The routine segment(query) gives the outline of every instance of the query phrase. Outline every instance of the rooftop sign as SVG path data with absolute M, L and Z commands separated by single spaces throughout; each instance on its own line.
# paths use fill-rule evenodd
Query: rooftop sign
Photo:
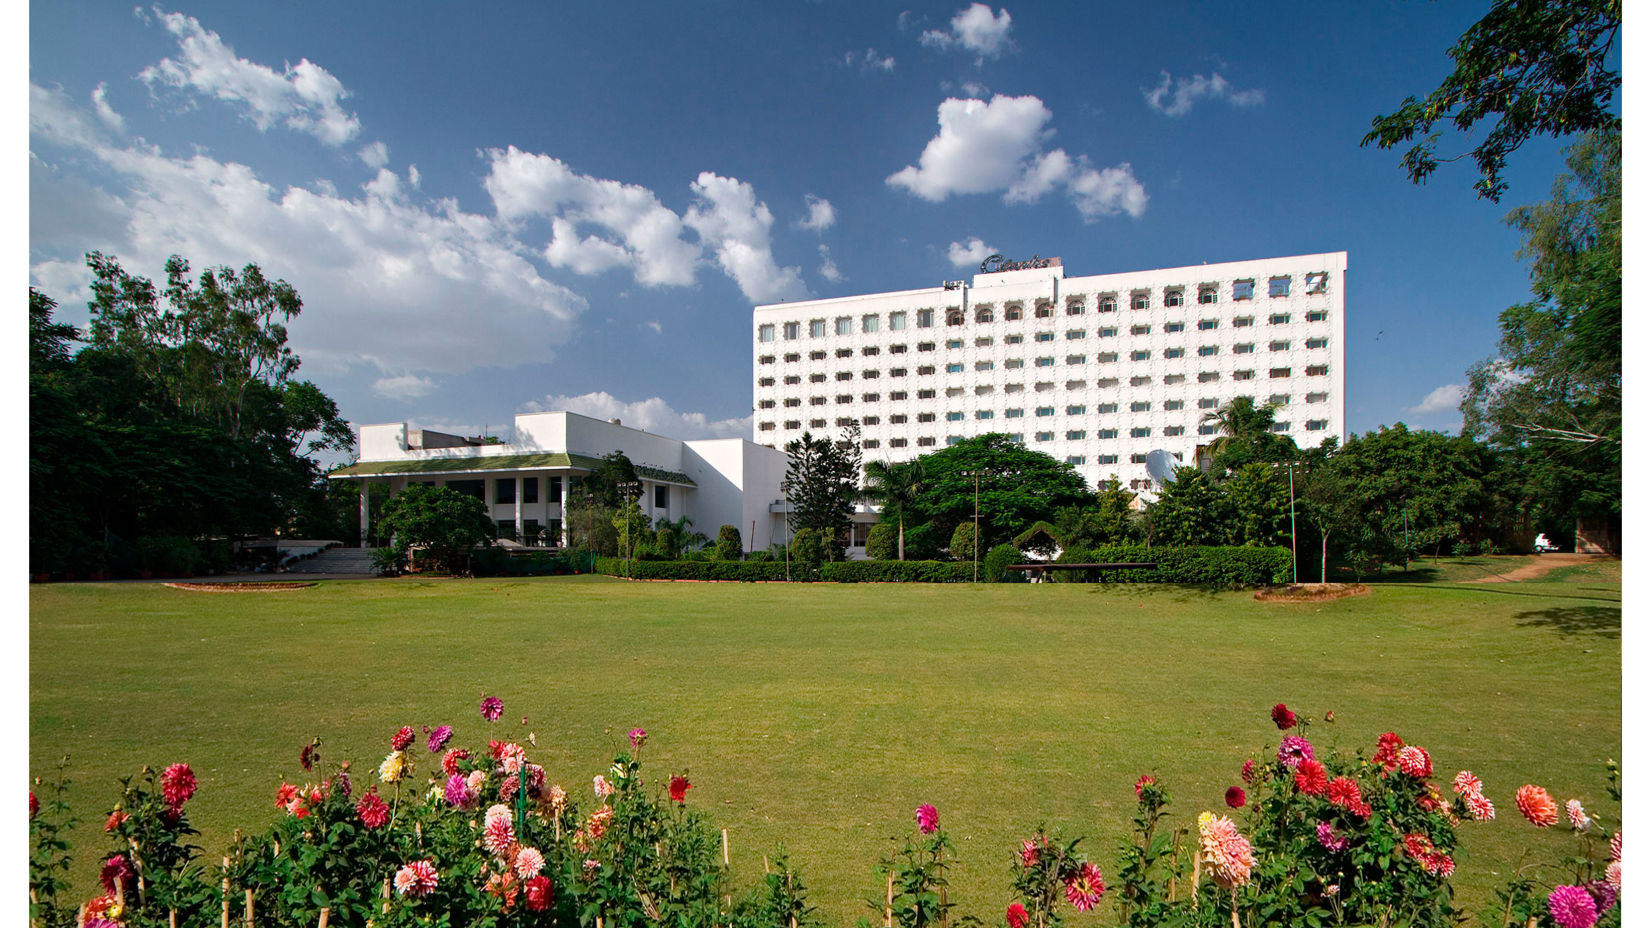
M 1060 265 L 1060 257 L 1046 258 L 1036 255 L 1027 260 L 1019 260 L 1009 259 L 1000 253 L 990 255 L 980 264 L 980 273 L 990 273 L 1047 268 Z

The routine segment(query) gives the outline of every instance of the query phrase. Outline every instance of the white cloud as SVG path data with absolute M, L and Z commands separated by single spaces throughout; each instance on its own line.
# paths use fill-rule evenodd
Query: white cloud
M 264 132 L 279 122 L 294 130 L 310 134 L 328 145 L 341 145 L 353 138 L 360 128 L 357 116 L 344 110 L 339 103 L 350 94 L 333 74 L 305 59 L 279 73 L 270 67 L 236 57 L 233 50 L 215 33 L 203 28 L 197 19 L 180 13 L 163 13 L 156 6 L 155 11 L 167 30 L 178 39 L 180 56 L 165 59 L 141 71 L 137 76 L 151 86 L 160 85 L 191 90 L 245 106 L 244 116 Z
M 411 374 L 382 378 L 374 382 L 372 389 L 379 396 L 389 399 L 415 399 L 423 397 L 433 392 L 439 384 L 429 378 Z
M 112 107 L 107 101 L 107 84 L 101 81 L 92 93 L 94 109 L 99 119 L 111 130 L 117 133 L 124 132 L 124 120 Z
M 851 51 L 844 53 L 840 63 L 845 67 L 857 67 L 862 73 L 872 71 L 891 72 L 895 67 L 896 62 L 894 57 L 890 55 L 882 55 L 874 48 L 868 48 L 863 52 Z
M 558 217 L 552 221 L 552 238 L 543 251 L 545 257 L 553 266 L 567 268 L 579 274 L 590 275 L 633 264 L 631 256 L 623 247 L 593 235 L 580 239 L 573 223 L 565 218 Z
M 1237 90 L 1217 72 L 1207 76 L 1194 74 L 1190 77 L 1172 78 L 1169 72 L 1162 71 L 1160 84 L 1154 88 L 1141 88 L 1148 105 L 1153 109 L 1174 118 L 1189 113 L 1197 101 L 1203 99 L 1224 99 L 1235 106 L 1252 106 L 1264 102 L 1264 92 L 1258 89 Z
M 970 237 L 966 243 L 954 241 L 950 243 L 947 252 L 948 259 L 957 267 L 965 267 L 971 265 L 977 265 L 990 255 L 996 253 L 997 249 L 984 243 L 979 237 Z
M 389 159 L 388 147 L 383 141 L 375 141 L 359 149 L 358 156 L 369 168 L 380 169 L 387 166 Z
M 269 276 L 287 279 L 305 299 L 305 312 L 290 325 L 294 350 L 309 362 L 338 369 L 368 362 L 387 370 L 458 371 L 485 364 L 504 366 L 545 360 L 586 306 L 584 298 L 543 278 L 506 227 L 489 217 L 461 212 L 455 200 L 410 203 L 396 174 L 382 170 L 355 199 L 297 187 L 277 188 L 260 179 L 251 167 L 198 154 L 172 158 L 153 146 L 112 144 L 81 131 L 93 123 L 62 94 L 31 85 L 31 127 L 39 138 L 87 155 L 100 167 L 98 185 L 83 188 L 105 208 L 118 208 L 123 221 L 86 229 L 75 251 L 98 249 L 118 257 L 128 272 L 154 278 L 172 253 L 190 258 L 197 272 L 210 265 L 258 263 Z M 47 258 L 30 269 L 36 282 L 51 287 L 74 286 L 73 264 Z
M 807 193 L 804 198 L 808 208 L 808 216 L 796 223 L 799 228 L 822 232 L 834 225 L 836 216 L 833 205 L 826 199 Z
M 562 217 L 568 224 L 567 241 L 572 242 L 580 224 L 605 229 L 619 240 L 596 238 L 607 256 L 623 254 L 623 264 L 631 269 L 638 281 L 648 286 L 693 284 L 702 249 L 682 238 L 684 229 L 681 217 L 661 204 L 653 192 L 642 186 L 601 179 L 577 173 L 555 157 L 521 151 L 512 146 L 505 150 L 489 149 L 490 171 L 484 182 L 500 218 L 510 221 L 536 216 Z M 594 273 L 579 267 L 606 269 L 616 265 L 588 261 L 597 248 L 587 236 L 576 249 L 567 244 L 557 250 L 554 238 L 546 256 L 553 264 L 583 273 Z M 581 266 L 573 263 L 580 257 L 587 259 Z
M 661 322 L 655 320 L 642 323 L 648 328 L 656 334 L 662 334 L 663 327 Z
M 967 81 L 962 84 L 960 89 L 967 95 L 971 97 L 984 98 L 990 94 L 989 87 L 981 83 L 972 81 Z
M 1086 221 L 1121 211 L 1138 218 L 1145 210 L 1148 197 L 1127 163 L 1099 171 L 1083 156 L 1074 158 L 1061 149 L 1041 150 L 1053 131 L 1047 127 L 1053 113 L 1035 96 L 1010 97 L 998 95 L 989 100 L 948 98 L 938 106 L 939 133 L 927 143 L 916 165 L 906 167 L 887 178 L 888 185 L 905 188 L 923 199 L 939 202 L 954 194 L 1003 192 L 1005 203 L 1034 203 L 1057 188 L 1063 188 Z
M 1438 387 L 1430 392 L 1417 406 L 1409 407 L 1408 411 L 1419 414 L 1436 413 L 1458 410 L 1464 397 L 1464 386 L 1460 384 L 1447 384 Z
M 822 243 L 818 246 L 822 264 L 819 269 L 819 274 L 826 279 L 833 282 L 839 282 L 843 280 L 844 276 L 839 269 L 830 253 L 828 246 Z
M 733 419 L 714 420 L 701 413 L 675 411 L 663 398 L 655 397 L 635 402 L 625 402 L 605 392 L 593 392 L 580 395 L 547 395 L 543 399 L 529 402 L 524 405 L 525 412 L 568 411 L 602 419 L 619 418 L 625 426 L 635 427 L 656 434 L 678 439 L 750 437 L 752 420 L 750 416 Z
M 928 30 L 922 33 L 921 42 L 927 46 L 943 49 L 960 47 L 978 55 L 980 59 L 997 56 L 1013 46 L 1009 37 L 1012 23 L 1010 15 L 1005 7 L 993 15 L 990 5 L 976 2 L 954 14 L 950 24 L 950 30 Z
M 707 171 L 701 173 L 691 187 L 699 200 L 682 219 L 685 224 L 695 229 L 701 240 L 716 256 L 718 264 L 739 286 L 747 298 L 759 303 L 805 298 L 810 295 L 800 276 L 800 268 L 778 266 L 771 253 L 770 234 L 773 218 L 766 205 L 758 201 L 750 184 Z

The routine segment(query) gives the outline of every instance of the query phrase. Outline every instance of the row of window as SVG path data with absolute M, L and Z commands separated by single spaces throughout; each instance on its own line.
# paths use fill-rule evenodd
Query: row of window
M 1162 349 L 1161 357 L 1169 361 L 1187 357 L 1185 347 L 1176 346 Z M 1285 352 L 1294 349 L 1293 340 L 1275 340 L 1267 344 L 1270 352 Z M 1220 355 L 1220 345 L 1204 345 L 1197 348 L 1197 357 L 1213 357 Z M 1137 349 L 1128 353 L 1130 361 L 1144 361 L 1152 359 L 1151 349 Z M 1257 348 L 1256 343 L 1241 343 L 1232 346 L 1232 354 L 1253 354 Z M 1114 363 L 1120 358 L 1119 352 L 1100 352 L 1095 355 L 1096 363 Z M 996 368 L 995 360 L 978 360 L 971 365 L 974 371 L 990 371 Z M 1315 338 L 1305 340 L 1305 349 L 1314 350 L 1327 347 L 1327 339 Z M 963 373 L 967 368 L 966 362 L 950 362 L 945 365 L 946 373 Z M 1035 367 L 1052 367 L 1056 364 L 1054 355 L 1034 358 Z M 1025 359 L 1011 358 L 1003 361 L 1003 369 L 1023 369 Z M 1087 363 L 1087 354 L 1068 354 L 1064 363 L 1071 365 Z M 834 379 L 838 381 L 853 380 L 853 371 L 843 370 L 835 372 Z M 879 369 L 864 369 L 861 375 L 863 379 L 877 379 L 881 375 Z M 932 375 L 936 369 L 932 364 L 917 367 L 918 375 Z M 828 380 L 828 375 L 822 372 L 809 375 L 810 382 L 820 383 Z M 907 376 L 908 368 L 896 367 L 888 371 L 890 377 Z M 772 386 L 773 377 L 759 378 L 759 385 Z M 800 383 L 798 375 L 786 378 L 786 383 Z
M 1290 312 L 1268 314 L 1267 321 L 1268 325 L 1289 325 L 1294 319 Z M 1197 331 L 1210 331 L 1219 329 L 1221 320 L 1217 318 L 1203 318 L 1195 323 Z M 1325 322 L 1329 316 L 1326 309 L 1305 312 L 1305 322 Z M 1231 319 L 1232 328 L 1252 327 L 1256 320 L 1255 316 L 1238 316 Z M 1162 330 L 1165 334 L 1176 334 L 1186 331 L 1186 322 L 1163 323 Z M 1152 326 L 1148 323 L 1129 326 L 1130 336 L 1151 335 Z M 1096 336 L 1102 338 L 1119 336 L 1120 328 L 1107 326 L 1095 330 Z M 1052 342 L 1057 338 L 1054 331 L 1041 331 L 1033 334 L 1034 342 Z M 1079 340 L 1087 337 L 1087 329 L 1067 329 L 1064 336 L 1068 340 Z M 1022 344 L 1025 335 L 1014 333 L 1003 336 L 1004 345 Z M 995 342 L 992 336 L 982 336 L 974 340 L 973 347 L 989 347 Z M 946 340 L 946 349 L 960 349 L 965 347 L 965 340 L 960 338 Z M 934 342 L 921 342 L 917 344 L 917 351 L 934 351 L 938 345 Z M 861 355 L 872 356 L 880 353 L 880 346 L 866 346 L 861 349 Z M 908 350 L 905 344 L 889 345 L 890 354 L 903 354 Z M 809 353 L 809 360 L 825 360 L 828 352 L 817 350 Z M 835 353 L 838 358 L 852 357 L 853 349 L 840 347 Z M 788 362 L 801 361 L 801 353 L 786 353 L 783 359 Z M 759 359 L 761 364 L 775 363 L 776 355 L 762 355 Z M 764 324 L 761 329 L 769 330 L 774 327 L 770 324 Z M 1319 340 L 1327 344 L 1327 337 Z M 766 342 L 772 338 L 762 338 Z
M 1326 419 L 1305 420 L 1304 427 L 1306 431 L 1323 431 L 1329 427 Z M 1088 430 L 1065 430 L 1063 438 L 1068 441 L 1088 440 Z M 1094 438 L 1098 440 L 1117 439 L 1118 434 L 1116 429 L 1102 429 L 1095 432 Z M 1034 440 L 1038 442 L 1051 442 L 1056 440 L 1056 431 L 1034 432 Z M 1150 438 L 1153 433 L 1149 427 L 1130 429 L 1130 438 Z M 901 437 L 888 439 L 889 448 L 908 448 L 910 439 Z M 864 438 L 861 443 L 863 449 L 880 449 L 882 440 L 875 438 Z M 1184 435 L 1184 427 L 1166 427 L 1161 434 L 1165 437 L 1176 437 Z M 937 444 L 934 436 L 921 436 L 916 439 L 917 447 L 929 447 Z M 1212 436 L 1218 433 L 1218 427 L 1211 425 L 1198 426 L 1199 436 Z M 1276 422 L 1271 429 L 1275 432 L 1288 432 L 1292 426 L 1287 422 Z M 809 420 L 809 428 L 821 429 L 826 427 L 826 419 Z M 803 426 L 799 420 L 791 420 L 784 423 L 786 430 L 797 430 Z M 1117 455 L 1100 455 L 1097 463 L 1116 463 Z M 966 436 L 952 435 L 947 437 L 948 446 L 961 441 Z M 1146 454 L 1131 455 L 1131 463 L 1144 463 Z M 758 427 L 764 431 L 774 430 L 774 422 L 762 422 Z M 1024 443 L 1023 433 L 1009 433 L 1009 439 Z M 1081 455 L 1066 459 L 1068 463 L 1079 464 L 1085 463 Z M 839 428 L 852 424 L 852 420 L 837 420 Z
M 1272 394 L 1267 401 L 1270 405 L 1281 407 L 1290 405 L 1293 398 L 1291 394 Z M 1128 404 L 1130 412 L 1150 412 L 1154 406 L 1152 400 L 1137 400 Z M 1095 414 L 1110 414 L 1119 412 L 1120 403 L 1105 402 L 1094 405 Z M 1162 402 L 1161 409 L 1167 412 L 1179 411 L 1186 407 L 1183 399 L 1170 399 Z M 1305 395 L 1305 402 L 1310 405 L 1327 402 L 1327 392 L 1312 392 Z M 1069 415 L 1086 415 L 1089 408 L 1087 404 L 1067 404 L 1064 412 Z M 1197 400 L 1198 409 L 1213 409 L 1218 407 L 1217 399 L 1207 397 Z M 1024 407 L 1004 409 L 1004 418 L 1017 418 L 1024 416 Z M 1055 415 L 1055 406 L 1034 407 L 1036 416 Z M 829 398 L 824 396 L 809 397 L 810 406 L 823 406 L 828 404 Z M 861 402 L 881 402 L 880 394 L 867 393 L 861 396 Z M 996 414 L 991 410 L 977 410 L 975 419 L 991 419 Z M 785 408 L 796 408 L 802 405 L 801 398 L 784 399 Z M 854 397 L 850 394 L 836 396 L 838 405 L 852 404 Z M 776 400 L 766 399 L 758 403 L 759 409 L 772 409 L 776 407 Z M 954 411 L 946 413 L 948 421 L 959 421 L 965 417 L 965 413 Z M 907 421 L 907 414 L 895 414 L 890 417 L 891 424 L 901 424 Z M 864 416 L 862 422 L 867 425 L 879 425 L 879 416 Z M 934 391 L 920 391 L 918 399 L 923 400 L 935 399 Z M 908 398 L 906 393 L 890 394 L 890 401 L 900 401 Z M 918 421 L 933 421 L 934 413 L 920 413 Z M 962 396 L 961 392 L 946 391 L 948 397 Z M 1017 393 L 1023 391 L 1013 390 L 1008 392 Z M 988 390 L 978 395 L 987 395 Z
M 817 318 L 807 322 L 809 337 L 825 337 L 831 329 L 838 336 L 851 335 L 855 330 L 854 316 L 838 316 L 832 320 Z M 782 331 L 773 324 L 760 324 L 758 336 L 760 342 L 772 342 L 781 331 L 787 341 L 801 338 L 801 321 L 782 323 Z M 1231 282 L 1231 298 L 1235 303 L 1254 299 L 1256 279 L 1250 278 Z M 1292 276 L 1284 275 L 1267 278 L 1268 295 L 1273 298 L 1289 297 L 1292 286 Z M 1327 294 L 1327 272 L 1305 274 L 1305 293 L 1310 294 Z M 1182 286 L 1163 287 L 1162 304 L 1166 307 L 1185 306 L 1186 288 Z M 1151 309 L 1152 292 L 1149 288 L 1129 291 L 1129 307 L 1134 310 Z M 1198 305 L 1219 304 L 1219 287 L 1215 284 L 1202 284 L 1197 289 Z M 859 317 L 858 330 L 867 334 L 881 332 L 882 314 L 864 314 Z M 1006 301 L 1003 306 L 1003 321 L 1017 321 L 1025 318 L 1024 301 Z M 1096 296 L 1095 309 L 1102 313 L 1115 312 L 1118 307 L 1118 293 L 1103 293 Z M 974 322 L 989 323 L 996 321 L 996 304 L 980 303 L 974 307 Z M 906 310 L 889 312 L 887 319 L 889 331 L 904 331 L 911 318 Z M 1066 315 L 1073 316 L 1085 314 L 1088 297 L 1079 295 L 1066 298 Z M 934 327 L 936 309 L 927 308 L 914 311 L 916 328 Z M 1056 314 L 1051 300 L 1035 300 L 1032 318 L 1051 318 Z M 953 307 L 946 310 L 946 325 L 963 325 L 967 319 L 961 308 Z
M 1274 367 L 1267 370 L 1269 379 L 1285 379 L 1294 376 L 1292 367 Z M 1325 364 L 1305 366 L 1304 375 L 1310 377 L 1329 376 L 1329 366 Z M 1171 386 L 1188 383 L 1187 374 L 1169 374 L 1162 377 L 1162 385 Z M 1248 381 L 1256 378 L 1257 371 L 1252 369 L 1230 371 L 1233 381 Z M 1196 382 L 1208 383 L 1221 381 L 1221 373 L 1216 371 L 1198 372 Z M 1095 380 L 1095 386 L 1100 389 L 1120 388 L 1121 379 L 1112 377 Z M 1131 387 L 1149 386 L 1154 382 L 1150 375 L 1137 375 L 1128 379 Z M 996 385 L 982 383 L 974 388 L 975 395 L 987 395 L 996 391 Z M 1069 390 L 1081 390 L 1088 386 L 1084 380 L 1067 380 L 1064 387 Z M 1034 389 L 1039 392 L 1056 389 L 1055 381 L 1036 382 Z M 925 388 L 918 391 L 918 399 L 928 399 L 937 395 L 934 388 Z M 1024 384 L 1004 384 L 1003 393 L 1023 392 Z M 946 396 L 961 396 L 967 391 L 965 387 L 947 387 Z M 908 391 L 891 391 L 889 399 L 895 401 L 907 399 Z M 800 385 L 801 377 L 794 375 L 783 378 L 786 386 Z M 880 393 L 863 393 L 864 402 L 880 402 Z M 759 387 L 771 387 L 775 385 L 774 377 L 765 377 L 758 380 Z M 888 373 L 891 378 L 906 377 L 906 369 L 893 369 Z M 925 376 L 936 373 L 933 367 L 922 367 L 917 370 L 918 375 Z M 1053 358 L 1038 359 L 1038 367 L 1053 367 Z M 1067 359 L 1068 364 L 1084 364 L 1083 356 L 1072 356 Z M 826 376 L 822 374 L 810 377 L 811 383 L 826 383 Z M 851 372 L 839 372 L 837 381 L 851 381 Z M 878 379 L 878 372 L 866 371 L 861 379 Z M 838 403 L 852 402 L 852 395 L 838 395 Z M 789 398 L 786 405 L 800 405 L 800 400 Z M 823 398 L 816 397 L 813 405 L 823 405 Z M 1116 359 L 1101 357 L 1100 362 Z M 1022 365 L 1005 365 L 1016 369 Z M 771 404 L 772 400 L 762 400 L 766 404 Z

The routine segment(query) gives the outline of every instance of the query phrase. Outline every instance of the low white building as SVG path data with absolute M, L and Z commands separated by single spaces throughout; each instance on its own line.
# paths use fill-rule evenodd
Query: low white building
M 786 540 L 780 487 L 788 463 L 785 453 L 741 439 L 679 440 L 564 411 L 516 415 L 512 441 L 498 444 L 410 427 L 404 422 L 359 427 L 359 461 L 331 473 L 330 478 L 361 483 L 361 538 L 364 545 L 369 535 L 368 506 L 369 484 L 386 483 L 392 495 L 412 484 L 447 486 L 483 500 L 501 535 L 559 547 L 566 539 L 565 499 L 579 477 L 590 472 L 607 453 L 622 452 L 632 462 L 642 485 L 639 505 L 648 518 L 690 518 L 694 529 L 714 538 L 721 524 L 737 525 L 747 552 Z
M 1110 476 L 1148 496 L 1171 466 L 1196 463 L 1196 449 L 1216 436 L 1205 416 L 1240 394 L 1277 405 L 1276 428 L 1304 447 L 1344 433 L 1346 252 L 1328 253 L 1068 278 L 1058 258 L 1009 263 L 994 255 L 973 278 L 932 288 L 758 306 L 753 309 L 754 439 L 778 449 L 806 432 L 834 437 L 857 421 L 866 460 L 904 461 L 978 434 L 998 432 L 1073 465 L 1093 487 Z

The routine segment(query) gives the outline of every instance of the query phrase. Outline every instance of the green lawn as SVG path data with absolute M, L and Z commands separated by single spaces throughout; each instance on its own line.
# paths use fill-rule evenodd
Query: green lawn
M 949 586 L 624 583 L 603 578 L 346 581 L 290 593 L 200 594 L 149 584 L 51 585 L 30 588 L 30 773 L 46 777 L 67 753 L 79 828 L 76 879 L 89 888 L 117 775 L 187 759 L 202 779 L 191 813 L 209 850 L 223 846 L 232 828 L 263 828 L 281 775 L 297 779 L 299 746 L 319 734 L 329 756 L 375 768 L 397 726 L 454 724 L 460 745 L 497 737 L 475 711 L 482 690 L 506 702 L 502 732 L 514 738 L 524 713 L 550 778 L 582 796 L 633 725 L 652 733 L 643 758 L 656 786 L 668 772 L 687 771 L 695 785 L 689 800 L 729 829 L 738 879 L 761 874 L 761 855 L 783 839 L 832 923 L 849 924 L 882 885 L 871 869 L 922 802 L 935 803 L 963 858 L 952 889 L 963 910 L 996 922 L 1007 900 L 1010 849 L 1041 822 L 1081 835 L 1108 869 L 1132 808 L 1134 778 L 1151 770 L 1171 789 L 1180 823 L 1219 806 L 1245 755 L 1277 742 L 1267 712 L 1275 701 L 1337 722 L 1313 725 L 1308 737 L 1352 751 L 1389 729 L 1430 750 L 1443 781 L 1463 766 L 1481 775 L 1500 815 L 1494 823 L 1467 826 L 1455 882 L 1467 902 L 1480 902 L 1526 842 L 1554 851 L 1568 842 L 1525 825 L 1511 801 L 1517 786 L 1532 781 L 1615 818 L 1603 789 L 1602 762 L 1619 756 L 1621 741 L 1620 583 L 1593 570 L 1559 582 L 1381 584 L 1368 596 L 1309 606 L 1260 604 L 1244 593 L 1073 584 Z

